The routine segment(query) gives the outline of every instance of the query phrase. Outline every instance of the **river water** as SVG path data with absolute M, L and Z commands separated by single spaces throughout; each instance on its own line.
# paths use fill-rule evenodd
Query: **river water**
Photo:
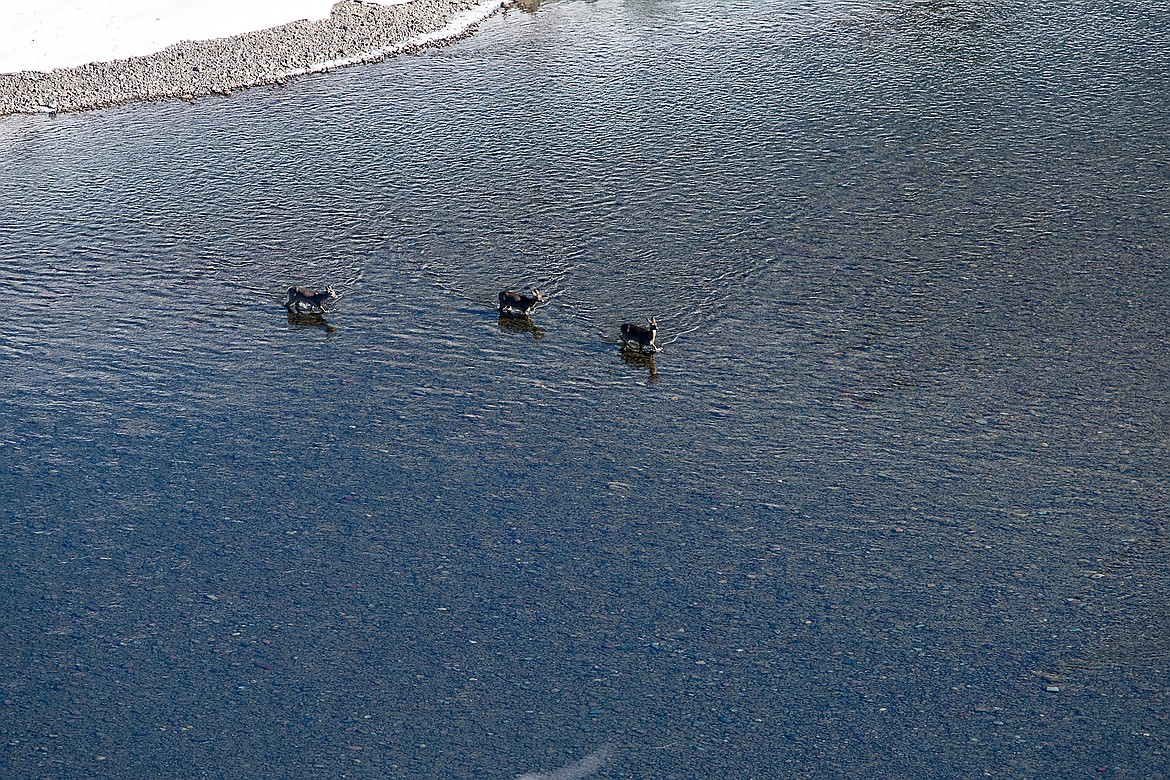
M 503 778 L 565 766 L 609 744 L 598 778 L 1165 777 L 1170 763 L 1170 497 L 1170 284 L 1170 7 L 1164 2 L 697 2 L 693 0 L 562 0 L 492 18 L 475 36 L 446 48 L 189 104 L 168 101 L 76 115 L 0 119 L 0 268 L 8 299 L 0 339 L 1 775 L 25 778 Z M 289 316 L 279 303 L 288 284 L 333 285 L 342 295 L 325 317 Z M 656 317 L 662 350 L 651 357 L 619 350 L 619 324 Z M 541 288 L 548 302 L 527 321 L 497 318 L 497 291 Z

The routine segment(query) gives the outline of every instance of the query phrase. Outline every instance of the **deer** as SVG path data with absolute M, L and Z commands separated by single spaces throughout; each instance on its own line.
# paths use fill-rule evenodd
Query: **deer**
M 536 307 L 540 303 L 544 301 L 541 291 L 533 289 L 532 297 L 508 290 L 504 290 L 499 293 L 499 312 L 502 316 L 506 310 L 512 310 L 522 316 L 528 316 Z
M 326 286 L 321 293 L 309 288 L 298 286 L 288 287 L 286 299 L 283 304 L 287 310 L 301 312 L 300 307 L 302 303 L 308 304 L 310 313 L 314 308 L 324 312 L 323 304 L 327 301 L 335 300 L 339 297 L 332 286 Z
M 635 342 L 643 353 L 648 346 L 651 352 L 657 352 L 659 348 L 654 344 L 658 328 L 655 318 L 651 317 L 648 321 L 648 327 L 643 327 L 639 325 L 628 323 L 621 325 L 622 349 L 626 348 L 630 342 Z

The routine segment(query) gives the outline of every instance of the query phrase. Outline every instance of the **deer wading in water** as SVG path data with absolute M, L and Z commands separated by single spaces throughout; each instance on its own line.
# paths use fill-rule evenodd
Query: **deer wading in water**
M 532 296 L 526 296 L 510 290 L 504 290 L 499 293 L 499 312 L 502 316 L 506 311 L 513 311 L 522 316 L 527 316 L 535 309 L 538 304 L 545 301 L 540 290 L 533 290 Z
M 658 328 L 655 318 L 651 317 L 648 321 L 649 328 L 630 323 L 622 324 L 621 329 L 622 348 L 626 348 L 631 341 L 637 344 L 642 352 L 648 347 L 652 353 L 658 351 L 655 341 Z
M 301 312 L 300 307 L 302 303 L 308 304 L 310 312 L 315 308 L 324 313 L 323 304 L 327 301 L 332 301 L 339 297 L 332 286 L 326 286 L 321 293 L 309 288 L 298 286 L 288 287 L 286 299 L 283 304 L 287 310 Z

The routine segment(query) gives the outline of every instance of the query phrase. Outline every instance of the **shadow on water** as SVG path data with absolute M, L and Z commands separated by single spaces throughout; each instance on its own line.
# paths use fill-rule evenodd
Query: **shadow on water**
M 961 30 L 969 31 L 981 29 L 989 23 L 1007 18 L 1016 10 L 1012 3 L 994 2 L 954 2 L 950 0 L 921 0 L 897 11 L 907 23 L 926 29 Z
M 891 35 L 942 51 L 967 50 L 979 44 L 978 36 L 996 35 L 1007 28 L 1007 23 L 1021 12 L 1021 5 L 1013 1 L 987 0 L 972 2 L 954 2 L 950 0 L 921 0 L 915 3 L 883 5 L 858 11 L 864 27 L 884 40 Z
M 499 316 L 498 323 L 501 329 L 516 333 L 530 333 L 535 340 L 541 340 L 545 335 L 546 331 L 535 323 L 530 317 L 523 315 L 514 315 L 504 314 Z
M 289 325 L 307 328 L 313 327 L 322 328 L 326 334 L 333 334 L 336 329 L 325 318 L 323 314 L 314 312 L 298 312 L 289 310 L 287 313 L 287 320 Z
M 1170 548 L 1170 537 L 1160 528 L 1124 540 L 1115 557 L 1102 555 L 1094 560 L 1086 559 L 1081 562 L 1088 584 L 1067 602 L 1076 609 L 1125 613 L 1129 618 L 1122 627 L 1099 636 L 1087 646 L 1084 654 L 1065 660 L 1052 680 L 1076 679 L 1085 674 L 1107 672 L 1123 666 L 1146 670 L 1161 668 L 1170 658 L 1170 611 L 1165 607 L 1164 595 L 1156 584 L 1159 574 L 1164 574 Z

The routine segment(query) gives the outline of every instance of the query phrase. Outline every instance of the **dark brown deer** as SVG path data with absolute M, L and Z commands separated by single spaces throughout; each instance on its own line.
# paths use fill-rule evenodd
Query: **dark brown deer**
M 504 314 L 506 310 L 513 311 L 522 316 L 527 316 L 535 309 L 538 304 L 544 301 L 541 291 L 533 290 L 532 297 L 508 290 L 504 290 L 499 293 L 499 314 Z
M 638 344 L 641 351 L 645 351 L 648 346 L 651 352 L 656 352 L 659 348 L 654 344 L 658 328 L 655 318 L 651 317 L 648 321 L 649 327 L 643 327 L 635 324 L 627 323 L 621 326 L 622 349 L 626 348 L 631 341 Z
M 332 286 L 326 286 L 321 293 L 309 288 L 296 286 L 288 288 L 286 299 L 283 304 L 287 310 L 301 312 L 300 306 L 303 302 L 308 304 L 310 313 L 314 308 L 324 312 L 323 304 L 327 301 L 335 300 L 339 297 Z

